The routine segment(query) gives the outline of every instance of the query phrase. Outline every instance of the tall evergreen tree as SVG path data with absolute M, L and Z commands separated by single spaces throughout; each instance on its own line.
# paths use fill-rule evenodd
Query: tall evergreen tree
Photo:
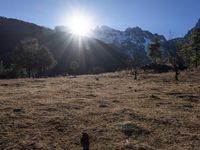
M 151 58 L 154 63 L 158 63 L 158 61 L 161 57 L 161 53 L 159 39 L 158 38 L 154 38 L 150 44 L 148 46 L 149 50 L 149 54 L 148 54 L 150 58 Z
M 183 46 L 182 51 L 184 55 L 185 61 L 186 61 L 188 65 L 192 65 L 193 66 L 198 67 L 200 60 L 200 29 L 195 29 L 194 31 L 193 29 L 191 36 L 189 38 L 188 42 Z

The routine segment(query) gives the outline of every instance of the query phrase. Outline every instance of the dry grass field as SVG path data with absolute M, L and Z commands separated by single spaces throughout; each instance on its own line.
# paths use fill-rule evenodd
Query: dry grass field
M 64 77 L 32 79 L 0 80 L 0 149 L 11 149 L 34 150 L 38 149 L 51 150 L 55 149 L 62 150 L 81 150 L 82 148 L 80 141 L 83 132 L 88 133 L 89 137 L 91 150 L 121 150 L 125 149 L 132 150 L 151 150 L 155 149 L 162 150 L 200 150 L 200 71 L 188 71 L 180 74 L 180 82 L 175 82 L 172 73 L 156 74 L 142 74 L 136 82 L 131 75 L 125 72 L 94 75 L 85 75 L 74 78 L 70 77 Z

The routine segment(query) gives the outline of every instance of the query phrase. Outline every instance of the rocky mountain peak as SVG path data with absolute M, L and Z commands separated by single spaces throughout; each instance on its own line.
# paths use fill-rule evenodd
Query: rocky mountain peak
M 200 17 L 197 23 L 196 22 L 195 28 L 200 28 Z
M 109 26 L 100 26 L 102 27 L 97 27 L 97 28 L 93 30 L 93 36 L 97 39 L 109 44 L 113 44 L 119 47 L 124 49 L 126 52 L 130 53 L 132 50 L 137 49 L 141 49 L 141 51 L 148 51 L 148 45 L 152 40 L 152 39 L 156 37 L 157 38 L 162 42 L 166 41 L 167 40 L 163 36 L 155 34 L 152 34 L 151 32 L 143 30 L 139 27 L 134 27 L 128 28 L 124 31 L 122 31 L 108 27 Z
M 191 34 L 194 29 L 196 29 L 200 28 L 200 17 L 199 19 L 194 27 L 190 30 L 188 32 L 184 37 L 184 38 L 188 38 Z
M 124 31 L 127 32 L 143 32 L 143 30 L 139 27 L 134 27 L 132 28 L 128 28 Z

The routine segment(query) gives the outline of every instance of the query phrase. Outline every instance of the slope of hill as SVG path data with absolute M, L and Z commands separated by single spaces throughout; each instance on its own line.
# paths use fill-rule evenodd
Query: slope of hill
M 77 78 L 64 77 L 36 79 L 0 80 L 0 149 L 39 149 L 43 150 L 62 149 L 77 150 L 82 149 L 80 140 L 83 132 L 89 133 L 90 149 L 107 150 L 115 149 L 122 150 L 181 150 L 185 149 L 198 150 L 200 145 L 200 70 L 197 72 L 189 71 L 181 74 L 180 82 L 174 82 L 173 74 L 169 73 L 165 74 L 147 74 L 141 75 L 139 80 L 134 80 L 130 74 L 122 73 L 102 74 L 97 76 L 93 75 L 78 76 Z
M 114 46 L 106 44 L 104 42 L 91 38 L 86 38 L 88 37 L 81 38 L 62 32 L 56 32 L 41 39 L 41 42 L 45 44 L 53 53 L 58 62 L 57 66 L 54 68 L 53 72 L 55 72 L 59 74 L 62 73 L 66 73 L 68 69 L 69 71 L 70 69 L 70 63 L 74 61 L 76 61 L 79 65 L 79 69 L 78 73 L 90 73 L 97 68 L 102 69 L 102 71 L 108 72 L 116 70 L 125 67 L 123 63 L 123 59 L 126 57 L 122 51 L 118 48 Z
M 188 32 L 185 36 L 186 39 L 190 34 L 191 34 L 194 29 L 199 29 L 200 27 L 200 19 L 199 19 L 195 26 L 190 30 Z
M 58 62 L 55 68 L 50 72 L 53 74 L 58 74 L 69 73 L 69 66 L 72 61 L 77 61 L 79 64 L 79 73 L 87 73 L 91 72 L 95 68 L 101 68 L 105 71 L 112 71 L 117 69 L 123 67 L 122 60 L 124 56 L 123 52 L 119 50 L 119 48 L 104 43 L 104 42 L 91 38 L 84 38 L 80 40 L 76 37 L 66 33 L 57 31 L 58 30 L 53 30 L 33 24 L 14 19 L 10 19 L 2 17 L 0 19 L 0 60 L 1 58 L 8 67 L 12 63 L 11 56 L 12 52 L 18 43 L 22 40 L 29 38 L 35 38 L 39 40 L 40 44 L 48 47 L 53 53 Z
M 22 40 L 29 38 L 38 38 L 42 36 L 44 34 L 51 32 L 51 30 L 47 28 L 36 25 L 32 23 L 28 23 L 20 20 L 14 19 L 9 19 L 4 17 L 0 17 L 0 57 L 4 62 L 4 64 L 9 65 L 11 62 L 11 54 L 14 49 L 18 43 Z
M 163 44 L 165 44 L 165 47 L 170 45 L 174 45 L 175 48 L 175 44 L 178 42 L 184 43 L 188 41 L 188 39 L 190 36 L 193 30 L 196 29 L 200 28 L 200 19 L 199 19 L 194 27 L 188 31 L 188 33 L 183 37 L 173 39 L 169 40 Z

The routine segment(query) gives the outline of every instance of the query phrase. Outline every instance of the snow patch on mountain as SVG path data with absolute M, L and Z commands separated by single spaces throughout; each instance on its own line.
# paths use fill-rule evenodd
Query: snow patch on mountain
M 152 32 L 142 30 L 142 29 L 138 27 L 132 28 L 128 28 L 124 31 L 117 30 L 109 27 L 107 26 L 101 26 L 103 27 L 98 27 L 93 30 L 92 33 L 93 33 L 92 35 L 93 37 L 102 41 L 108 44 L 113 44 L 120 47 L 125 49 L 128 52 L 126 53 L 130 53 L 131 50 L 138 49 L 138 48 L 143 49 L 146 53 L 148 50 L 148 45 L 152 40 L 152 39 L 156 37 L 160 39 L 161 42 L 163 42 L 167 40 L 163 36 L 155 34 L 150 33 Z

